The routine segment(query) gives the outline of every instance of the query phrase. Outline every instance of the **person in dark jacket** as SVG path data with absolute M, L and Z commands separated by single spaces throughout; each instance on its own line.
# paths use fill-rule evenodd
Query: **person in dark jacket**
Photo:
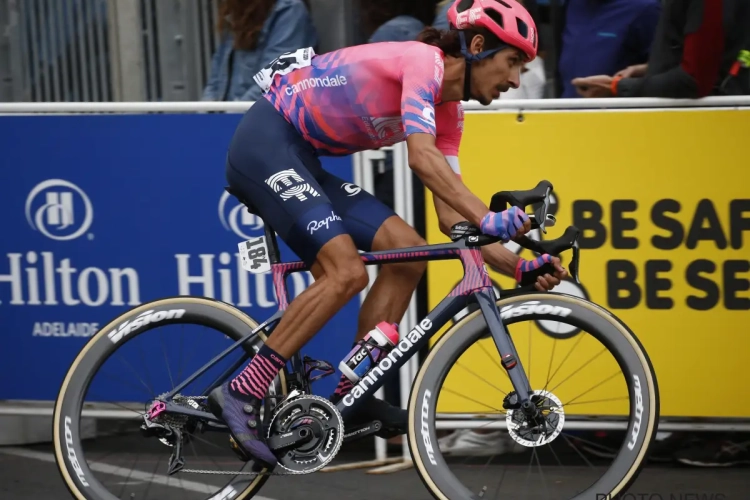
M 746 0 L 665 0 L 655 39 L 647 65 L 628 67 L 613 76 L 601 75 L 577 78 L 572 81 L 580 95 L 587 97 L 647 97 L 698 98 L 711 95 L 746 94 L 750 91 L 747 64 L 743 55 L 747 54 L 750 28 L 750 3 Z
M 577 88 L 571 83 L 575 78 L 601 74 L 613 74 L 625 67 L 647 62 L 661 14 L 661 0 L 568 0 L 564 7 L 564 27 L 561 34 L 561 51 L 557 69 L 562 86 L 561 98 L 578 98 Z
M 255 101 L 261 97 L 262 89 L 253 81 L 253 76 L 264 66 L 283 53 L 306 47 L 316 47 L 318 43 L 318 36 L 308 9 L 306 0 L 222 0 L 219 4 L 219 16 L 218 29 L 221 35 L 220 43 L 213 55 L 210 74 L 202 97 L 203 101 Z

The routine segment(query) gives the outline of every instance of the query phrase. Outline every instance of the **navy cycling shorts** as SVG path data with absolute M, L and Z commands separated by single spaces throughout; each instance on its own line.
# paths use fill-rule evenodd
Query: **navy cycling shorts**
M 342 234 L 349 234 L 359 250 L 370 251 L 375 234 L 384 221 L 396 213 L 363 189 L 324 170 L 314 149 L 278 111 L 266 99 L 259 99 L 247 112 L 240 122 L 230 145 L 227 159 L 226 176 L 230 187 L 255 206 L 260 216 L 309 267 L 315 262 L 318 252 L 328 241 Z

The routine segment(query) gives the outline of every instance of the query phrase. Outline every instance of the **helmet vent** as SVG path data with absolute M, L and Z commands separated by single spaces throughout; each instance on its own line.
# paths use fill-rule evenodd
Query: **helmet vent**
M 492 9 L 487 9 L 483 12 L 489 17 L 503 29 L 505 29 L 503 16 L 498 12 Z
M 474 3 L 474 0 L 461 0 L 457 6 L 457 12 L 460 13 L 465 11 L 472 7 Z
M 529 32 L 528 26 L 525 22 L 518 18 L 516 18 L 517 28 L 520 35 L 526 39 L 528 39 L 528 30 Z
M 509 9 L 513 8 L 507 3 L 502 0 L 494 0 L 498 3 L 504 6 Z

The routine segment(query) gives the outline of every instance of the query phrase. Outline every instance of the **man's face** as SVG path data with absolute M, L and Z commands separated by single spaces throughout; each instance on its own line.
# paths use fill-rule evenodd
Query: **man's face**
M 501 93 L 520 86 L 520 76 L 523 65 L 523 54 L 517 49 L 509 47 L 496 53 L 491 57 L 472 64 L 472 96 L 484 105 L 490 104 L 492 100 L 499 98 Z

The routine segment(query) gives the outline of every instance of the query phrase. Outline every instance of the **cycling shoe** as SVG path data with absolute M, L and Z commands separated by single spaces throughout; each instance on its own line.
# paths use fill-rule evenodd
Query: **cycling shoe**
M 252 459 L 257 463 L 272 469 L 277 465 L 277 458 L 263 440 L 261 436 L 261 421 L 260 416 L 261 400 L 254 398 L 246 402 L 238 399 L 231 395 L 228 389 L 228 384 L 223 384 L 209 393 L 208 402 L 211 412 L 217 417 L 222 419 L 228 427 L 234 440 L 245 456 L 244 459 L 248 460 Z

